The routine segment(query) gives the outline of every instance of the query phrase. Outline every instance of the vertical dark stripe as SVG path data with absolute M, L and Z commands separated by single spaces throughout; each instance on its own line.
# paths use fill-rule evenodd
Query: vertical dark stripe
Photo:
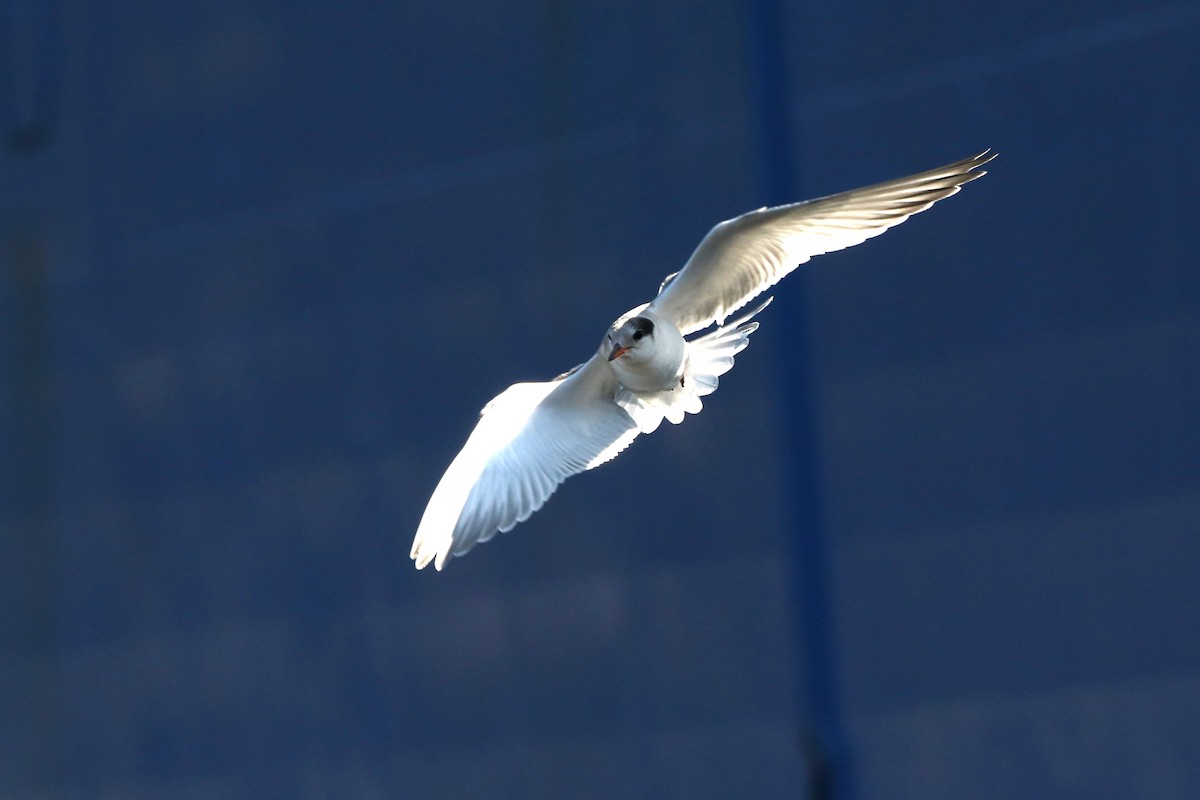
M 10 732 L 19 731 L 18 752 L 6 754 L 17 773 L 15 786 L 43 787 L 56 785 L 58 733 L 57 660 L 57 544 L 53 519 L 54 456 L 53 397 L 50 364 L 51 337 L 46 256 L 41 239 L 24 229 L 5 231 L 0 251 L 1 279 L 7 283 L 10 310 L 0 327 L 10 371 L 4 378 L 7 399 L 0 422 L 0 457 L 6 461 L 0 473 L 5 479 L 0 487 L 0 549 L 4 563 L 0 565 L 0 648 L 18 655 L 16 679 L 1 698 Z
M 17 152 L 33 151 L 45 146 L 52 135 L 58 109 L 62 68 L 60 4 L 55 0 L 0 0 L 0 133 L 8 147 Z
M 783 421 L 786 444 L 786 518 L 795 521 L 790 540 L 794 561 L 794 593 L 797 651 L 800 663 L 798 724 L 800 743 L 809 772 L 806 796 L 815 800 L 849 800 L 853 795 L 852 773 L 842 717 L 831 614 L 830 556 L 822 488 L 822 458 L 816 386 L 816 365 L 807 314 L 809 291 L 807 275 L 802 269 L 790 277 L 775 322 L 781 325 L 782 352 L 776 366 L 785 395 Z M 798 138 L 791 119 L 793 90 L 789 83 L 790 71 L 786 56 L 788 44 L 780 0 L 750 0 L 750 44 L 757 105 L 758 157 L 767 203 L 772 205 L 799 200 L 801 179 L 794 154 Z
M 536 278 L 546 282 L 546 295 L 556 297 L 565 296 L 570 275 L 570 261 L 569 212 L 570 180 L 568 162 L 566 156 L 572 132 L 571 109 L 571 60 L 573 47 L 571 29 L 572 8 L 569 0 L 542 0 L 543 37 L 544 127 L 548 148 L 545 171 L 542 214 L 544 222 L 543 232 L 544 258 L 550 267 Z

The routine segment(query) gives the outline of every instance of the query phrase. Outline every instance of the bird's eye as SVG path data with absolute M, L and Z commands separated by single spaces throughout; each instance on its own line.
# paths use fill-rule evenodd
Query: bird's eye
M 636 330 L 633 334 L 633 340 L 641 340 L 645 334 L 641 330 Z

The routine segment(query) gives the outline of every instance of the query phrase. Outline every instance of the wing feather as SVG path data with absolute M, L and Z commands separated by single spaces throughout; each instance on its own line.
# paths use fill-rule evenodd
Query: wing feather
M 685 336 L 717 322 L 722 325 L 728 316 L 814 256 L 851 247 L 879 235 L 939 201 L 958 192 L 961 186 L 986 174 L 981 168 L 996 155 L 988 151 L 926 172 L 814 200 L 753 211 L 718 224 L 707 234 L 682 270 L 665 281 L 651 307 L 671 319 Z
M 431 562 L 441 571 L 451 555 L 463 555 L 477 543 L 488 541 L 495 533 L 508 531 L 540 508 L 564 479 L 611 459 L 634 440 L 639 431 L 628 414 L 613 401 L 617 385 L 607 364 L 596 357 L 564 378 L 548 382 L 515 384 L 491 401 L 468 440 L 435 489 L 418 528 L 410 554 L 419 569 Z

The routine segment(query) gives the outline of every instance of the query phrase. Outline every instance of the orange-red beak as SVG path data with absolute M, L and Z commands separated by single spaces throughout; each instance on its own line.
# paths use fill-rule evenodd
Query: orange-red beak
M 629 348 L 624 346 L 616 345 L 613 349 L 608 359 L 610 361 L 614 360 L 624 354 Z

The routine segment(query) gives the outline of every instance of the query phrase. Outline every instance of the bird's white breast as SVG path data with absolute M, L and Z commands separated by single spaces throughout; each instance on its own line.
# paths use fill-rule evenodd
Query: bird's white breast
M 682 373 L 686 349 L 686 342 L 676 326 L 664 317 L 643 312 L 643 316 L 651 318 L 655 325 L 653 337 L 642 340 L 641 346 L 610 362 L 615 374 L 622 385 L 632 391 L 643 392 L 668 390 L 677 386 Z

